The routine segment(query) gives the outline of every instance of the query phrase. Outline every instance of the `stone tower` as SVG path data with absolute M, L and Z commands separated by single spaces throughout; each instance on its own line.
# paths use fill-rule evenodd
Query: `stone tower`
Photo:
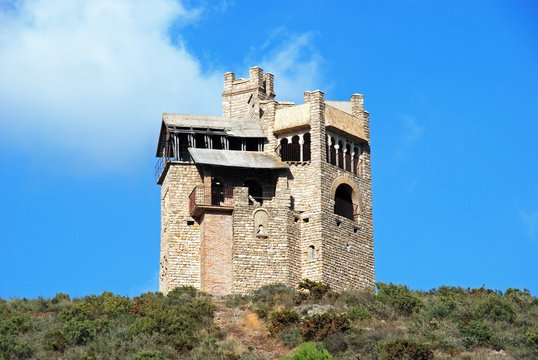
M 304 104 L 275 101 L 273 74 L 264 74 L 260 67 L 252 67 L 248 79 L 236 79 L 233 73 L 224 74 L 223 117 L 163 114 L 157 153 L 159 160 L 156 170 L 157 183 L 161 185 L 161 252 L 160 291 L 167 292 L 179 285 L 191 285 L 212 294 L 245 293 L 264 285 L 279 282 L 295 287 L 304 278 L 323 282 L 338 290 L 373 287 L 374 275 L 369 116 L 364 107 L 363 95 L 353 94 L 349 101 L 327 101 L 319 90 L 304 93 Z

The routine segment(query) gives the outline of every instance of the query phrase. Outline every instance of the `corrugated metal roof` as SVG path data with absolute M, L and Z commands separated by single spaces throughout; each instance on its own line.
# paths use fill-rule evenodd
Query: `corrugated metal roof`
M 259 119 L 253 118 L 230 118 L 215 116 L 203 116 L 180 114 L 176 114 L 164 113 L 162 117 L 164 124 L 168 127 L 201 128 L 223 129 L 229 136 L 252 138 L 267 138 L 261 127 Z
M 250 168 L 271 169 L 288 168 L 288 165 L 280 160 L 276 155 L 270 153 L 247 151 L 215 150 L 213 149 L 188 148 L 189 151 L 195 163 L 200 164 L 219 166 Z

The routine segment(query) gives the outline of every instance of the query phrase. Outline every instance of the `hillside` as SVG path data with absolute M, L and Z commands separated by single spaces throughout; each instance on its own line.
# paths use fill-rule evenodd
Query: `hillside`
M 146 293 L 131 299 L 107 292 L 73 300 L 66 294 L 57 294 L 54 298 L 0 300 L 0 359 L 210 359 L 245 360 L 280 359 L 286 356 L 294 359 L 538 359 L 538 299 L 526 291 L 511 289 L 501 292 L 484 289 L 469 289 L 445 287 L 426 292 L 410 291 L 406 286 L 378 283 L 377 294 L 369 291 L 336 293 L 319 283 L 304 281 L 299 291 L 280 285 L 273 285 L 262 288 L 247 296 L 232 296 L 214 299 L 189 287 L 179 288 L 164 296 L 159 293 Z

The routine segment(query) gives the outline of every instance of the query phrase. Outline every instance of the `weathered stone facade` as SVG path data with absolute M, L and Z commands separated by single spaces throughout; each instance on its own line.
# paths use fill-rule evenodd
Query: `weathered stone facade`
M 161 186 L 161 256 L 160 291 L 166 293 L 179 285 L 191 285 L 212 294 L 246 293 L 267 284 L 279 282 L 294 286 L 303 278 L 324 282 L 338 290 L 372 287 L 374 282 L 373 234 L 369 133 L 369 117 L 363 106 L 363 95 L 352 95 L 349 102 L 326 101 L 321 91 L 304 92 L 304 105 L 276 101 L 272 76 L 255 67 L 250 69 L 249 79 L 236 79 L 233 73 L 226 73 L 223 95 L 223 117 L 194 117 L 164 114 L 157 153 L 162 165 L 157 171 L 158 181 Z

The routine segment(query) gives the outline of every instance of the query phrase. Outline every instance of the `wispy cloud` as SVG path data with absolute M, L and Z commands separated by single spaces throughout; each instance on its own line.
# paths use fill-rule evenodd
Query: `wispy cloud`
M 289 100 L 297 102 L 302 102 L 304 90 L 313 90 L 326 87 L 323 83 L 323 75 L 322 71 L 323 59 L 314 44 L 315 33 L 310 32 L 298 34 L 288 32 L 285 28 L 277 28 L 260 47 L 252 48 L 250 55 L 246 58 L 249 64 L 259 64 L 263 69 L 273 73 L 275 76 L 275 91 L 279 100 Z
M 406 145 L 411 145 L 417 141 L 422 135 L 424 131 L 424 126 L 420 125 L 416 118 L 408 115 L 404 115 L 402 119 L 403 132 L 402 135 L 402 142 Z
M 527 230 L 529 236 L 532 241 L 538 241 L 538 211 L 521 211 L 520 214 L 521 219 Z
M 11 143 L 30 154 L 40 148 L 71 155 L 79 160 L 88 160 L 95 165 L 114 167 L 139 157 L 153 148 L 162 112 L 218 113 L 220 109 L 219 95 L 222 85 L 222 70 L 204 74 L 201 64 L 179 41 L 171 42 L 166 35 L 170 26 L 196 21 L 201 9 L 188 10 L 175 0 L 134 1 L 124 0 L 95 0 L 82 2 L 67 0 L 29 0 L 15 3 L 0 2 L 0 142 Z

